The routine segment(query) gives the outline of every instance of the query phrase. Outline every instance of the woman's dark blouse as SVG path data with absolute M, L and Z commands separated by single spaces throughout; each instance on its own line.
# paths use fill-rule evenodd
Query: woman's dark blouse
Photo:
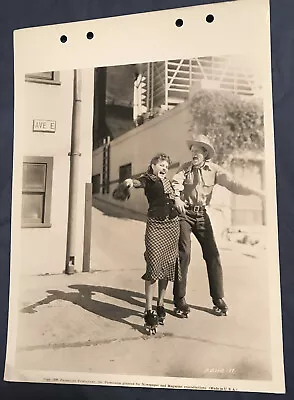
M 172 186 L 170 184 L 170 193 L 165 193 L 164 185 L 161 179 L 153 175 L 149 174 L 145 174 L 136 179 L 133 180 L 134 187 L 139 188 L 143 188 L 148 201 L 149 206 L 148 211 L 148 217 L 160 219 L 164 219 L 168 217 L 172 219 L 178 216 L 178 212 L 175 206 L 174 198 L 174 194 Z

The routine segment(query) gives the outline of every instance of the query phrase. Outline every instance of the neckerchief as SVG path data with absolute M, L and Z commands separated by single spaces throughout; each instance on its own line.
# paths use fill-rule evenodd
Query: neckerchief
M 170 199 L 174 200 L 175 198 L 174 190 L 169 180 L 165 177 L 162 179 L 161 179 L 155 175 L 150 173 L 146 173 L 143 175 L 150 179 L 154 182 L 158 180 L 163 183 L 162 184 L 164 189 L 164 193 L 167 194 Z

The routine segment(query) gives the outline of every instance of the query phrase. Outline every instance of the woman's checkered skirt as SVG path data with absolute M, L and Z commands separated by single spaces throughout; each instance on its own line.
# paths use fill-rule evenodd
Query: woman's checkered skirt
M 181 279 L 179 257 L 179 252 L 178 248 L 180 231 L 179 218 L 177 217 L 171 219 L 167 218 L 163 220 L 148 217 L 146 225 L 145 240 L 146 251 L 145 251 L 144 255 L 146 263 L 146 272 L 141 278 L 148 281 L 152 280 L 165 279 L 172 281 Z

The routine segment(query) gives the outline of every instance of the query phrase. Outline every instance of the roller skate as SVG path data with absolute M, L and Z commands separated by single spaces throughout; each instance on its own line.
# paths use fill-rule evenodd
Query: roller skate
M 164 325 L 165 318 L 166 316 L 166 312 L 164 306 L 157 305 L 157 313 L 158 321 L 160 325 Z
M 174 312 L 177 317 L 182 318 L 188 318 L 188 316 L 190 312 L 190 308 L 188 304 L 186 303 L 185 299 L 181 299 L 179 302 L 175 303 L 175 307 Z
M 217 315 L 223 316 L 227 316 L 228 311 L 228 307 L 224 300 L 221 298 L 219 299 L 213 299 L 213 305 L 214 303 L 213 310 Z
M 146 310 L 148 311 L 145 311 L 144 318 L 145 323 L 144 328 L 145 326 L 146 331 L 149 335 L 153 335 L 156 333 L 158 324 L 158 318 L 155 312 L 150 310 Z

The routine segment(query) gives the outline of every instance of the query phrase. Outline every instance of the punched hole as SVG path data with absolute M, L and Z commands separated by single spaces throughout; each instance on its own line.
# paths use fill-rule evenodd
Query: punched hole
M 211 23 L 214 21 L 214 16 L 211 14 L 210 14 L 206 16 L 206 22 Z
M 182 19 L 177 19 L 175 23 L 177 27 L 182 27 L 184 23 Z
M 88 32 L 86 36 L 88 37 L 86 38 L 90 40 L 93 39 L 94 35 L 94 33 L 92 32 Z
M 67 41 L 67 36 L 66 35 L 62 35 L 60 38 L 60 40 L 62 43 L 66 43 Z

